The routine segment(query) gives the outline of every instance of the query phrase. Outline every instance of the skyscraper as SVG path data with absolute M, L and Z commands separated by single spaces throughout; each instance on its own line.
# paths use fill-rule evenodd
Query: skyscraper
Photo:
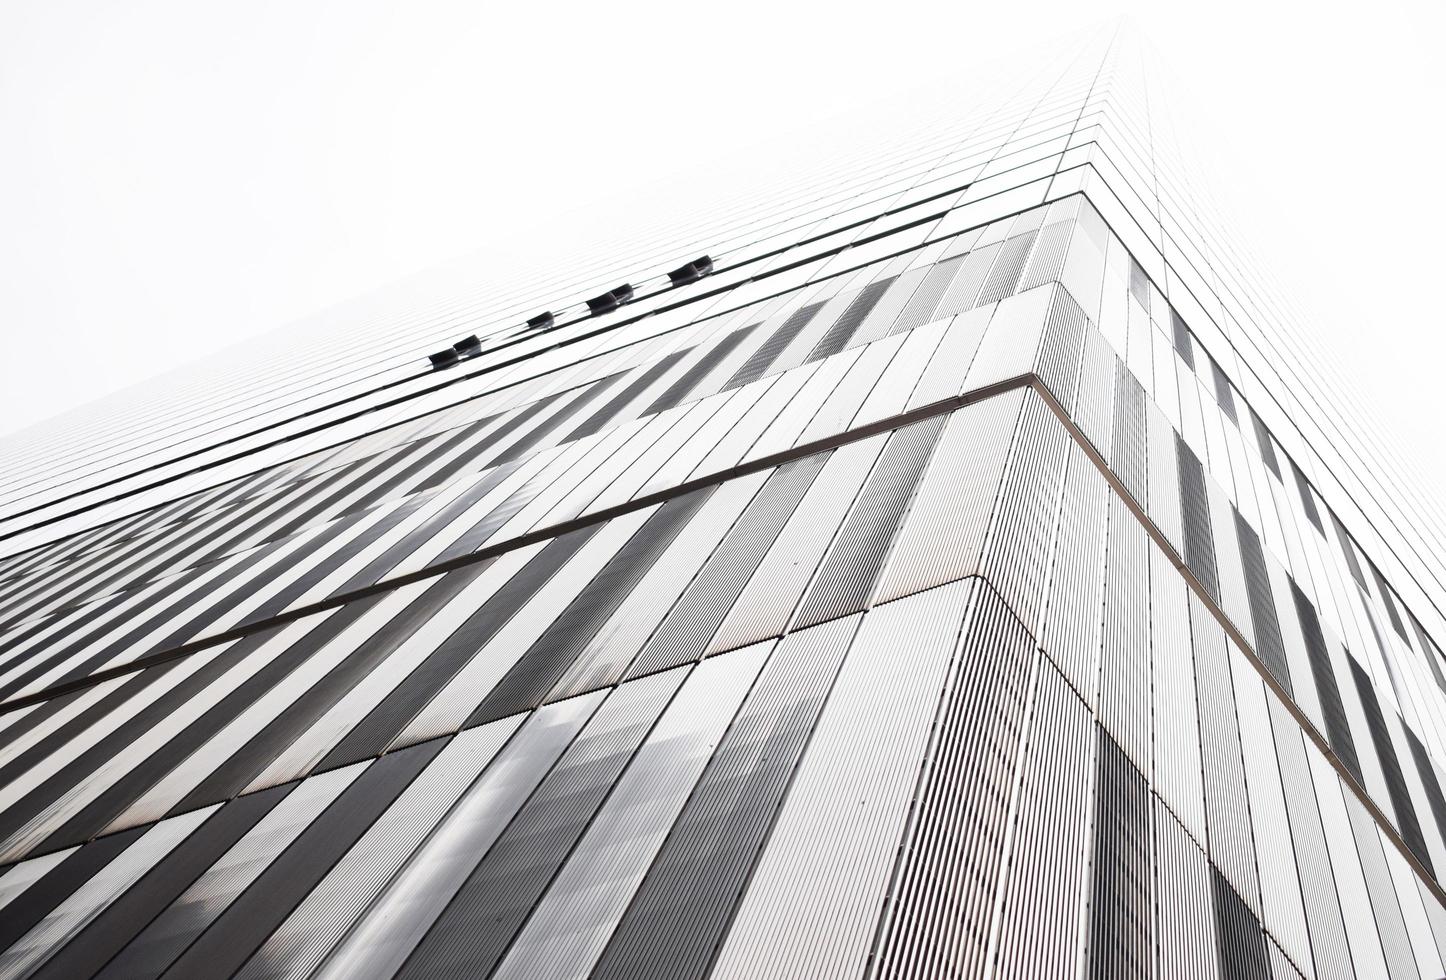
M 1216 224 L 1142 50 L 1111 28 L 1030 63 L 911 137 L 870 131 L 853 160 L 829 160 L 793 181 L 504 289 L 485 276 L 436 293 L 416 284 L 6 442 L 0 525 L 0 976 L 511 977 L 1439 976 L 1446 943 L 1446 712 L 1441 532 L 1364 425 L 1309 363 L 1305 330 Z

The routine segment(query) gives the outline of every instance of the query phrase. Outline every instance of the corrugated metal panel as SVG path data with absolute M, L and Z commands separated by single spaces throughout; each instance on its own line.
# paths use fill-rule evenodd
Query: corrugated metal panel
M 882 978 L 944 974 L 977 975 L 984 965 L 1009 816 L 1008 812 L 1024 723 L 1034 643 L 994 592 L 977 582 L 960 652 L 944 698 L 909 829 L 902 846 L 891 895 L 875 950 L 875 975 Z M 930 943 L 917 942 L 919 936 L 932 936 Z
M 1214 545 L 1211 533 L 1210 511 L 1203 471 L 1199 460 L 1188 444 L 1177 433 L 1175 442 L 1179 469 L 1180 497 L 1182 510 L 1185 548 L 1184 555 L 1187 566 L 1212 597 L 1219 598 L 1220 592 L 1217 578 Z
M 1237 716 L 1240 728 L 1251 821 L 1255 835 L 1261 910 L 1260 918 L 1294 960 L 1309 968 L 1311 960 L 1306 914 L 1302 901 L 1301 884 L 1273 738 L 1268 704 L 1273 698 L 1254 669 L 1245 663 L 1242 653 L 1231 650 Z
M 139 882 L 107 906 L 77 937 L 63 947 L 33 975 L 38 977 L 67 978 L 93 976 L 132 939 L 138 930 L 164 910 L 276 806 L 294 787 L 287 786 L 241 797 L 215 809 L 203 824 L 162 858 Z
M 1109 533 L 1106 556 L 1100 682 L 1098 714 L 1100 723 L 1141 772 L 1151 772 L 1150 663 L 1149 562 L 1150 542 L 1143 528 L 1116 493 L 1111 495 L 1109 511 Z
M 757 327 L 756 323 L 732 331 L 718 342 L 705 347 L 699 359 L 664 392 L 660 395 L 643 411 L 642 415 L 653 415 L 678 405 L 690 398 L 698 384 L 720 363 L 728 357 Z
M 1157 802 L 1154 806 L 1156 851 L 1155 871 L 1158 894 L 1155 919 L 1158 932 L 1158 961 L 1155 975 L 1161 978 L 1211 978 L 1230 976 L 1221 971 L 1216 932 L 1216 918 L 1212 911 L 1214 874 L 1202 850 L 1166 807 Z
M 971 252 L 964 258 L 963 266 L 947 290 L 935 313 L 936 317 L 950 316 L 973 309 L 976 303 L 980 290 L 1001 246 L 995 243 Z
M 424 842 L 314 975 L 337 978 L 392 977 L 461 885 L 602 701 L 602 691 L 543 707 L 529 716 L 519 731 Z
M 680 533 L 609 620 L 602 627 L 544 700 L 554 701 L 616 682 L 728 531 L 770 474 L 766 471 L 723 482 L 699 514 Z
M 1117 378 L 1115 387 L 1113 421 L 1109 460 L 1111 468 L 1137 503 L 1142 504 L 1146 501 L 1146 467 L 1145 392 L 1140 383 L 1122 362 L 1116 361 Z
M 749 358 L 721 388 L 725 391 L 745 385 L 764 376 L 782 351 L 798 336 L 822 307 L 823 303 L 815 303 L 803 307 L 791 314 Z
M 245 890 L 230 901 L 205 931 L 174 961 L 162 976 L 230 975 L 244 963 L 327 872 L 443 748 L 442 739 L 384 756 L 364 767 L 319 817 L 310 821 L 287 849 L 272 862 L 261 861 L 264 867 Z
M 645 369 L 637 371 L 635 378 L 581 424 L 568 433 L 561 441 L 572 442 L 601 431 L 617 421 L 625 421 L 617 416 L 687 355 L 692 352 L 693 348 L 685 348 L 667 354 Z
M 28 933 L 135 842 L 146 828 L 135 828 L 93 841 L 86 845 L 27 861 L 11 868 L 3 882 L 7 888 L 14 888 L 0 918 L 0 950 L 7 950 Z
M 969 367 L 964 390 L 971 390 L 1031 373 L 1035 368 L 1057 285 L 1049 284 L 998 302 L 996 311 Z
M 1204 778 L 1209 856 L 1253 910 L 1260 906 L 1255 851 L 1249 808 L 1227 640 L 1223 630 L 1195 593 L 1191 593 L 1190 606 Z
M 406 743 L 472 726 L 468 721 L 482 699 L 555 620 L 558 610 L 566 606 L 599 572 L 653 512 L 650 508 L 624 514 L 601 525 L 591 539 L 565 564 L 479 648 L 474 648 L 465 664 L 414 719 L 397 741 Z
M 1441 838 L 1446 841 L 1446 795 L 1443 794 L 1436 768 L 1420 738 L 1407 726 L 1403 724 L 1402 729 L 1407 740 L 1421 785 L 1431 811 L 1435 826 Z
M 937 415 L 892 432 L 878 462 L 815 579 L 796 617 L 794 628 L 799 629 L 862 610 L 868 602 L 904 514 L 945 422 L 945 416 Z
M 720 623 L 826 461 L 827 453 L 800 458 L 778 467 L 683 594 L 626 675 L 632 678 L 700 658 Z
M 1145 778 L 1103 728 L 1098 728 L 1092 897 L 1090 903 L 1089 974 L 1090 978 L 1149 978 L 1153 958 L 1152 873 L 1151 799 Z
M 985 538 L 1024 395 L 1017 390 L 992 398 L 952 413 L 899 536 L 895 552 L 881 580 L 876 601 L 880 603 L 977 572 Z
M 1220 959 L 1221 976 L 1246 980 L 1271 980 L 1271 970 L 1264 935 L 1258 918 L 1218 869 L 1212 868 L 1212 885 Z
M 936 319 L 935 312 L 947 289 L 962 266 L 963 256 L 937 263 L 928 269 L 927 274 L 890 330 L 890 334 L 903 333 Z
M 877 607 L 867 615 L 852 646 L 711 974 L 713 978 L 774 976 L 843 977 L 863 975 L 881 905 L 948 667 L 957 643 L 970 584 L 959 582 Z
M 1067 290 L 1062 287 L 1055 289 L 1034 369 L 1039 379 L 1068 413 L 1072 414 L 1078 382 L 1084 338 L 1088 325 L 1084 312 Z
M 1062 425 L 1033 390 L 1027 388 L 1014 445 L 994 509 L 980 567 L 986 577 L 1032 633 L 1039 634 L 1040 611 L 1043 605 L 1051 546 L 1059 519 L 1060 499 L 1069 439 Z
M 250 980 L 290 978 L 297 980 L 310 974 L 351 927 L 509 739 L 523 719 L 519 716 L 464 732 L 452 740 L 392 806 L 388 808 L 255 953 L 236 976 Z
M 1186 365 L 1193 371 L 1195 366 L 1192 337 L 1188 328 L 1184 321 L 1172 307 L 1170 311 L 1170 318 L 1175 349 Z
M 398 973 L 398 977 L 483 976 L 490 974 L 659 716 L 685 679 L 686 667 L 636 680 L 614 689 L 463 884 Z
M 216 808 L 210 807 L 157 823 L 133 840 L 126 838 L 128 846 L 102 867 L 95 868 L 91 875 L 41 918 L 0 956 L 0 977 L 11 980 L 27 976 L 86 926 L 111 902 L 153 867 L 162 857 L 194 831 Z
M 1234 509 L 1221 485 L 1207 478 L 1206 486 L 1211 516 L 1211 524 L 1219 591 L 1219 603 L 1228 618 L 1245 638 L 1252 635 L 1250 601 L 1234 524 Z
M 1392 980 L 1413 980 L 1423 975 L 1416 962 L 1395 888 L 1386 864 L 1379 832 L 1375 823 L 1353 794 L 1343 794 L 1346 811 L 1360 860 L 1369 899 L 1370 910 L 1373 915 Z
M 1268 703 L 1286 810 L 1301 883 L 1301 892 L 1307 921 L 1315 976 L 1322 978 L 1341 978 L 1355 976 L 1352 964 L 1326 840 L 1301 731 L 1285 707 L 1273 698 Z
M 858 623 L 851 617 L 793 634 L 779 644 L 710 764 L 605 949 L 593 974 L 594 978 L 699 977 L 705 975 L 746 881 Z
M 536 707 L 562 676 L 686 524 L 708 500 L 715 487 L 707 487 L 663 503 L 576 596 L 501 679 L 464 724 L 468 727 Z
M 1050 573 L 1050 580 L 1040 637 L 1042 648 L 1088 705 L 1095 703 L 1098 681 L 1104 560 L 1108 501 L 1113 495 L 1099 470 L 1077 445 L 1068 445 L 1067 473 Z
M 928 272 L 927 267 L 919 267 L 901 273 L 893 280 L 892 284 L 861 323 L 850 339 L 849 346 L 865 344 L 902 331 L 895 331 L 890 328 L 898 318 Z M 897 267 L 891 263 L 885 271 L 893 271 Z
M 1254 627 L 1255 652 L 1287 692 L 1291 692 L 1291 679 L 1262 548 L 1255 532 L 1237 511 L 1233 516 L 1251 608 L 1251 620 Z
M 1014 294 L 1024 269 L 1025 264 L 1037 237 L 1037 232 L 1032 230 L 1011 237 L 1002 244 L 997 258 L 981 290 L 976 305 L 994 302 Z
M 1086 329 L 1073 418 L 1088 441 L 1105 460 L 1110 459 L 1110 443 L 1113 427 L 1114 388 L 1118 359 L 1098 330 Z
M 911 409 L 957 395 L 961 392 L 966 374 L 994 311 L 993 306 L 950 318 L 943 336 L 908 400 L 907 407 Z
M 1310 663 L 1330 745 L 1333 751 L 1355 776 L 1358 781 L 1362 778 L 1360 765 L 1331 660 L 1314 606 L 1296 584 L 1291 582 L 1292 595 Z
M 1366 720 L 1367 725 L 1382 771 L 1394 814 L 1396 826 L 1409 849 L 1428 871 L 1434 874 L 1430 855 L 1382 710 L 1373 685 L 1369 677 L 1353 658 L 1347 657 Z
M 1083 948 L 1079 910 L 1085 900 L 1085 875 L 1089 865 L 1089 827 L 1093 779 L 1088 761 L 1094 749 L 1094 727 L 1087 707 L 1051 663 L 1040 662 L 1026 761 L 1019 794 L 1017 826 L 1002 906 L 997 973 L 1000 977 L 1049 976 L 1078 976 Z
M 1151 693 L 1153 705 L 1153 780 L 1156 791 L 1196 842 L 1206 840 L 1201 754 L 1189 619 L 1188 589 L 1169 559 L 1157 547 L 1150 547 L 1150 601 Z
M 783 633 L 822 560 L 890 436 L 886 433 L 848 444 L 835 450 L 728 614 L 707 649 L 710 654 L 743 646 Z
M 850 346 L 850 342 L 855 332 L 893 282 L 893 278 L 886 278 L 870 284 L 861 290 L 810 353 L 804 363 L 816 361 L 839 352 Z
M 537 977 L 585 976 L 601 953 L 628 904 L 774 644 L 772 640 L 701 662 L 690 674 L 587 831 L 538 904 L 493 975 L 496 980 L 530 980 Z

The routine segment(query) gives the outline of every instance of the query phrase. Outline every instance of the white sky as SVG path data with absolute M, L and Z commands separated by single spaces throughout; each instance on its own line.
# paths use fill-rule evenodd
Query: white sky
M 1006 2 L 777 3 L 463 3 L 456 0 L 258 0 L 233 6 L 173 0 L 7 0 L 0 13 L 0 434 L 19 428 L 411 273 L 478 249 L 546 254 L 570 212 L 648 198 L 648 183 L 744 147 L 787 146 L 800 119 L 838 118 L 928 84 L 956 84 L 968 65 L 1022 49 L 1042 31 L 1055 35 L 1128 12 L 1232 138 L 1213 167 L 1226 178 L 1214 195 L 1246 219 L 1240 234 L 1321 317 L 1322 345 L 1350 368 L 1434 484 L 1446 479 L 1446 456 L 1438 435 L 1443 318 L 1435 289 L 1443 268 L 1446 201 L 1440 191 L 1446 2 L 1386 0 L 1365 4 Z

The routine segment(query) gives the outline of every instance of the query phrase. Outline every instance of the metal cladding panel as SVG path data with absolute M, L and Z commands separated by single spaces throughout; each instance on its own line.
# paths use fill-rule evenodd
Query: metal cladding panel
M 947 669 L 953 657 L 972 583 L 959 582 L 873 608 L 865 617 L 851 648 L 710 975 L 714 978 L 776 976 L 844 977 L 864 974 L 879 913 L 931 729 L 936 716 Z M 900 674 L 899 663 L 908 663 L 911 669 Z
M 1040 660 L 1017 807 L 1018 822 L 1001 909 L 998 969 L 1000 976 L 1078 975 L 1084 945 L 1078 909 L 1083 902 L 1090 858 L 1089 826 L 1093 783 L 1091 767 L 1086 763 L 1094 749 L 1094 729 L 1088 708 L 1048 659 Z
M 329 977 L 392 977 L 469 875 L 600 704 L 605 692 L 597 692 L 545 707 L 531 714 L 516 734 L 421 845 L 313 975 Z
M 585 976 L 595 963 L 645 875 L 774 644 L 770 641 L 701 662 L 692 672 L 640 748 L 617 785 L 528 918 L 493 976 L 499 980 L 528 980 L 537 976 Z
M 1151 747 L 1150 579 L 1150 539 L 1117 495 L 1111 494 L 1108 520 L 1109 532 L 1106 552 L 1098 711 L 1100 723 L 1140 772 L 1151 772 Z
M 1292 594 L 1310 663 L 1327 736 L 1333 751 L 1359 781 L 1362 777 L 1360 763 L 1357 757 L 1353 738 L 1342 700 L 1330 654 L 1314 606 L 1298 586 L 1292 582 Z
M 1031 373 L 1035 369 L 1046 328 L 1053 297 L 1058 288 L 1054 283 L 999 301 L 977 352 L 969 365 L 965 390 L 976 389 Z
M 1272 975 L 1264 936 L 1257 916 L 1217 869 L 1212 868 L 1212 887 L 1216 919 L 1216 931 L 1222 976 L 1250 980 L 1271 980 Z
M 897 430 L 890 436 L 875 467 L 814 580 L 794 621 L 795 630 L 861 611 L 867 605 L 908 506 L 945 423 L 945 416 L 938 415 Z
M 716 548 L 771 474 L 766 471 L 725 482 L 713 493 L 698 515 L 683 528 L 625 601 L 601 628 L 548 695 L 546 701 L 554 701 L 616 682 Z
M 1103 459 L 1109 460 L 1114 416 L 1114 387 L 1118 371 L 1117 367 L 1118 359 L 1099 330 L 1086 330 L 1085 332 L 1073 418 L 1088 441 Z
M 949 318 L 944 333 L 907 402 L 907 408 L 912 409 L 960 394 L 963 390 L 968 370 L 994 312 L 992 306 Z
M 479 863 L 397 974 L 400 978 L 490 973 L 583 833 L 625 767 L 683 681 L 688 668 L 679 668 L 624 684 L 613 690 Z
M 916 328 L 937 319 L 935 313 L 947 289 L 961 268 L 963 257 L 955 257 L 930 266 L 927 273 L 891 328 L 890 333 L 902 333 Z
M 641 414 L 652 415 L 674 407 L 691 398 L 695 390 L 711 372 L 735 350 L 759 325 L 753 324 L 733 331 L 716 343 L 700 345 L 701 355 L 671 386 L 654 400 Z
M 1149 978 L 1155 941 L 1152 908 L 1152 807 L 1147 781 L 1104 729 L 1097 727 L 1096 789 L 1087 973 L 1094 978 Z
M 894 554 L 880 581 L 876 602 L 880 603 L 955 580 L 978 571 L 990 519 L 1020 411 L 1023 392 L 1011 392 L 952 413 L 897 539 Z
M 1165 554 L 1156 547 L 1150 547 L 1150 626 L 1151 686 L 1153 733 L 1153 781 L 1156 792 L 1195 841 L 1206 841 L 1200 733 L 1196 710 L 1196 692 L 1190 631 L 1188 589 Z
M 1240 731 L 1237 719 L 1229 647 L 1223 628 L 1215 621 L 1194 592 L 1190 598 L 1192 636 L 1205 785 L 1208 849 L 1209 856 L 1253 910 L 1260 904 L 1255 848 L 1245 778 Z
M 789 462 L 777 468 L 668 614 L 648 644 L 637 657 L 627 676 L 632 677 L 668 668 L 700 658 L 719 625 L 827 460 L 826 452 Z
M 1219 600 L 1220 590 L 1217 575 L 1215 548 L 1211 530 L 1211 515 L 1204 474 L 1199 460 L 1192 449 L 1177 434 L 1176 441 L 1185 547 L 1184 555 L 1187 566 L 1211 597 Z
M 836 321 L 829 326 L 828 330 L 809 354 L 804 363 L 820 360 L 847 348 L 856 331 L 893 283 L 893 278 L 886 278 L 870 284 L 859 291 Z
M 1368 730 L 1383 774 L 1396 826 L 1412 853 L 1421 864 L 1434 874 L 1430 853 L 1384 716 L 1373 685 L 1369 677 L 1353 658 L 1347 657 L 1365 717 Z
M 1147 500 L 1146 485 L 1146 428 L 1145 411 L 1146 395 L 1138 380 L 1127 370 L 1122 362 L 1116 361 L 1117 376 L 1109 461 L 1112 470 L 1137 504 L 1143 506 Z
M 236 974 L 237 978 L 301 978 L 310 974 L 352 926 L 500 750 L 522 721 L 521 715 L 467 731 L 455 738 L 358 840 Z
M 33 976 L 63 978 L 94 975 L 134 937 L 137 923 L 150 922 L 195 882 L 209 868 L 275 807 L 293 787 L 287 786 L 241 797 L 212 811 L 204 824 L 157 862 L 139 882 L 111 904 L 74 939 L 59 950 Z
M 777 647 L 721 744 L 599 959 L 593 977 L 700 977 L 706 974 L 756 860 L 858 624 L 858 617 L 849 617 L 789 635 Z
M 1398 897 L 1384 855 L 1377 826 L 1354 797 L 1342 797 L 1365 881 L 1369 903 L 1392 980 L 1419 977 L 1422 973 L 1415 959 Z
M 995 593 L 982 583 L 976 584 L 959 654 L 951 672 L 929 750 L 911 824 L 901 846 L 894 884 L 877 940 L 874 968 L 878 977 L 919 976 L 947 969 L 971 976 L 983 967 L 987 955 L 1009 821 L 1011 787 L 1015 784 L 1035 656 L 1034 642 Z M 929 944 L 916 943 L 919 934 L 934 937 Z M 972 801 L 968 808 L 956 805 L 962 798 Z
M 129 888 L 209 817 L 216 808 L 210 807 L 158 823 L 138 835 L 121 835 L 124 850 L 107 852 L 107 856 L 114 855 L 105 865 L 96 867 L 88 878 L 75 884 L 74 890 L 52 907 L 0 956 L 0 976 L 9 980 L 32 975 L 37 968 L 93 921 L 106 907 Z
M 1093 706 L 1098 688 L 1102 594 L 1109 501 L 1114 496 L 1100 471 L 1077 445 L 1068 447 L 1067 471 L 1061 505 L 1059 528 L 1055 538 L 1050 569 L 1050 582 L 1040 634 L 1041 646 L 1082 698 Z
M 709 654 L 734 649 L 783 633 L 829 548 L 889 440 L 889 434 L 884 434 L 845 445 L 834 451 L 740 595 L 708 647 Z
M 1236 511 L 1233 515 L 1251 611 L 1255 653 L 1266 665 L 1273 676 L 1288 692 L 1292 690 L 1292 681 L 1277 616 L 1268 573 L 1258 535 Z
M 575 661 L 577 657 L 678 534 L 707 501 L 713 486 L 673 499 L 660 506 L 568 604 L 488 694 L 465 724 L 475 725 L 536 707 Z
M 1063 426 L 1032 389 L 1026 391 L 1018 429 L 993 514 L 980 565 L 982 573 L 1009 604 L 1028 630 L 1037 635 L 1052 543 L 1059 517 L 1060 495 L 1069 440 Z
M 1182 826 L 1167 807 L 1157 803 L 1154 808 L 1156 881 L 1159 899 L 1155 904 L 1155 925 L 1158 942 L 1158 956 L 1155 975 L 1161 977 L 1216 977 L 1229 975 L 1221 972 L 1217 944 L 1215 915 L 1199 915 L 1199 910 L 1212 908 L 1214 873 L 1198 843 Z
M 1240 727 L 1251 821 L 1257 846 L 1256 854 L 1261 892 L 1260 919 L 1295 962 L 1310 964 L 1308 926 L 1301 894 L 1301 886 L 1276 749 L 1272 738 L 1269 702 L 1274 698 L 1240 653 L 1232 648 L 1231 655 L 1237 715 Z
M 964 259 L 961 269 L 944 294 L 935 315 L 940 317 L 953 315 L 974 309 L 976 305 L 987 305 L 976 303 L 980 290 L 1000 248 L 999 244 L 995 243 L 970 252 Z
M 1035 366 L 1035 374 L 1068 414 L 1072 414 L 1078 382 L 1084 338 L 1088 328 L 1088 321 L 1083 311 L 1065 288 L 1059 287 L 1054 292 Z M 1026 289 L 1042 284 L 1027 284 Z

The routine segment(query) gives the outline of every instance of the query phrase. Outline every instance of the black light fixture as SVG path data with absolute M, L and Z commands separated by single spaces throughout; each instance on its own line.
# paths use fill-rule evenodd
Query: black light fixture
M 622 305 L 632 301 L 634 297 L 634 291 L 631 285 L 626 283 L 608 292 L 586 301 L 592 315 L 596 316 L 611 312 Z
M 460 360 L 457 350 L 453 348 L 448 348 L 429 355 L 429 360 L 433 370 L 441 370 L 454 365 Z
M 676 287 L 694 282 L 713 272 L 713 263 L 710 257 L 705 255 L 686 264 L 668 273 L 671 284 Z
M 530 330 L 550 330 L 555 324 L 555 319 L 552 311 L 546 311 L 527 320 L 526 327 Z
M 479 338 L 475 334 L 457 342 L 453 345 L 453 349 L 460 358 L 468 358 L 476 356 L 481 353 L 481 346 Z

